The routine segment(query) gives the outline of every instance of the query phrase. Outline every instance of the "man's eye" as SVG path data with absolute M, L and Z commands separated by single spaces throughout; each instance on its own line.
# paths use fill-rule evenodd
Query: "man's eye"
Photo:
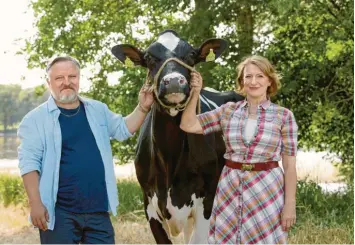
M 64 78 L 62 77 L 59 77 L 55 78 L 55 80 L 62 80 Z

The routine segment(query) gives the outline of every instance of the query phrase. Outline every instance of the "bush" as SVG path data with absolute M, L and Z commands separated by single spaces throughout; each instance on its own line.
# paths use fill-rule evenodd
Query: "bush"
M 0 177 L 0 201 L 6 208 L 10 205 L 14 205 L 15 206 L 19 205 L 23 206 L 27 206 L 28 202 L 27 201 L 27 197 L 22 181 L 22 179 L 17 176 L 15 176 L 7 174 L 1 174 Z
M 299 181 L 297 191 L 297 226 L 311 221 L 315 225 L 330 227 L 334 227 L 339 225 L 348 227 L 353 230 L 354 223 L 353 219 L 354 215 L 354 193 L 353 195 L 354 186 L 350 184 L 344 193 L 337 192 L 335 193 L 323 193 L 321 188 L 314 182 Z M 118 218 L 136 217 L 138 215 L 141 219 L 144 215 L 144 208 L 142 191 L 138 183 L 134 180 L 122 180 L 117 182 L 118 192 L 120 204 L 118 208 Z M 7 174 L 0 174 L 0 203 L 6 207 L 10 205 L 27 207 L 28 203 L 26 194 L 20 177 Z
M 337 224 L 345 225 L 349 227 L 353 227 L 354 207 L 354 186 L 349 184 L 345 192 L 324 193 L 321 187 L 314 182 L 299 181 L 297 188 L 297 218 L 301 221 L 307 220 L 311 218 L 317 223 L 321 225 L 328 225 L 326 226 Z
M 144 213 L 144 205 L 142 191 L 137 181 L 131 180 L 122 180 L 117 183 L 119 199 L 118 216 L 119 216 L 131 213 L 135 213 L 141 215 L 145 214 Z

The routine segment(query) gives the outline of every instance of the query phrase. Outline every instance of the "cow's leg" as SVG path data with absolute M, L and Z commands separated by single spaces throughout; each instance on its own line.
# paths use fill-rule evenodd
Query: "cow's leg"
M 193 233 L 192 237 L 190 241 L 190 244 L 207 244 L 208 233 L 209 227 L 209 219 L 206 219 L 204 215 L 204 211 L 203 198 L 195 198 L 194 201 L 194 206 L 195 210 L 194 215 L 194 224 Z
M 167 233 L 167 228 L 168 230 L 167 224 L 166 224 L 163 219 L 164 225 L 160 222 L 160 218 L 157 212 L 154 208 L 152 204 L 152 200 L 147 196 L 145 192 L 144 193 L 144 206 L 146 217 L 149 222 L 152 233 L 157 244 L 172 244 L 172 243 Z M 157 197 L 153 198 L 154 199 Z
M 155 219 L 150 219 L 149 221 L 151 230 L 155 239 L 155 240 L 157 243 L 158 244 L 172 244 L 172 243 L 163 227 L 162 223 L 161 223 Z
M 193 231 L 194 221 L 193 217 L 189 217 L 186 222 L 184 228 L 184 240 L 185 244 L 188 244 L 190 242 L 191 236 Z

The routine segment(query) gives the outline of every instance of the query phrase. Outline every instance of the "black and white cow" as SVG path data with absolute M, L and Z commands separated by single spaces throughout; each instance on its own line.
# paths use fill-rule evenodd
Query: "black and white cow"
M 157 243 L 171 243 L 170 237 L 184 232 L 185 243 L 207 243 L 209 221 L 218 180 L 224 164 L 225 145 L 221 134 L 213 134 L 206 136 L 186 133 L 179 128 L 182 111 L 190 95 L 190 69 L 197 63 L 206 61 L 206 57 L 212 49 L 217 59 L 226 47 L 226 41 L 219 39 L 210 39 L 206 41 L 198 48 L 194 48 L 181 38 L 173 30 L 168 30 L 161 33 L 156 41 L 151 44 L 144 52 L 131 45 L 125 44 L 114 46 L 111 51 L 120 61 L 125 62 L 129 59 L 135 64 L 148 68 L 155 91 L 155 101 L 141 128 L 137 146 L 135 164 L 137 177 L 143 191 L 145 212 L 155 239 Z M 238 101 L 244 98 L 233 91 L 221 93 L 214 93 L 203 89 L 201 93 L 201 112 L 213 109 L 229 101 Z

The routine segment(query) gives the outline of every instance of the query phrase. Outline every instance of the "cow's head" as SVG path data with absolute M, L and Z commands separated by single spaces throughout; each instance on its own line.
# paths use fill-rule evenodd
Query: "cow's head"
M 167 30 L 159 34 L 158 39 L 151 44 L 144 52 L 131 45 L 127 44 L 116 45 L 112 48 L 112 52 L 120 61 L 124 63 L 128 60 L 132 61 L 135 65 L 139 65 L 149 69 L 149 79 L 153 81 L 155 94 L 157 100 L 167 111 L 170 115 L 175 116 L 179 110 L 181 110 L 186 103 L 190 95 L 190 73 L 195 64 L 206 61 L 206 58 L 213 49 L 213 53 L 217 59 L 225 49 L 227 45 L 227 41 L 220 39 L 208 39 L 198 48 L 194 48 L 187 42 L 179 37 L 175 31 Z

